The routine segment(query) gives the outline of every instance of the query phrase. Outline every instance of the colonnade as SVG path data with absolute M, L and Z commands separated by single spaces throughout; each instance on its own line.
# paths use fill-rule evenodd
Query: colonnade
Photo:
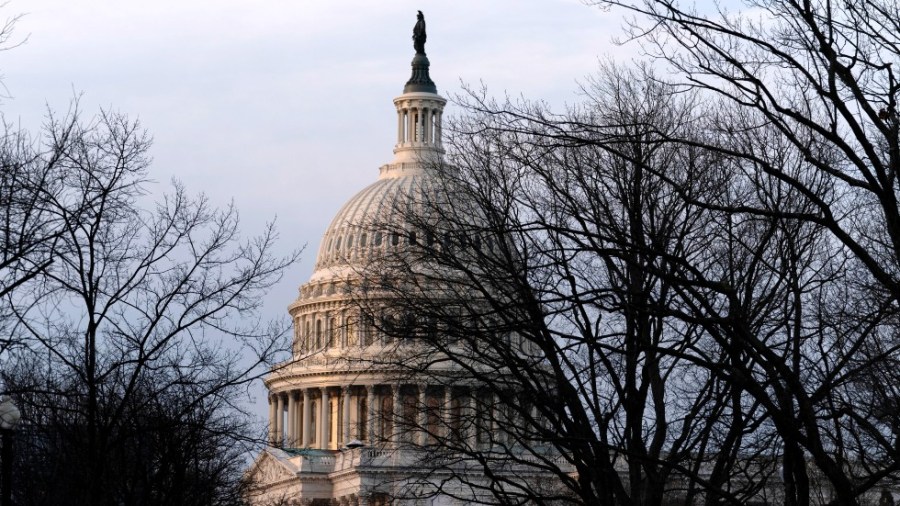
M 414 144 L 429 146 L 440 147 L 442 134 L 442 119 L 443 103 L 434 101 L 424 101 L 424 103 L 410 102 L 397 103 L 398 109 L 398 123 L 397 142 L 398 146 L 406 146 Z
M 369 385 L 323 386 L 287 390 L 271 393 L 269 397 L 269 441 L 272 446 L 290 448 L 340 449 L 353 439 L 368 443 L 387 443 L 395 445 L 406 443 L 426 445 L 430 435 L 448 435 L 451 430 L 465 426 L 467 430 L 460 436 L 471 438 L 470 444 L 477 444 L 486 439 L 479 431 L 496 429 L 500 413 L 492 395 L 473 394 L 474 390 L 464 387 L 456 387 L 402 384 L 369 384 Z M 484 421 L 486 423 L 460 423 L 463 419 Z

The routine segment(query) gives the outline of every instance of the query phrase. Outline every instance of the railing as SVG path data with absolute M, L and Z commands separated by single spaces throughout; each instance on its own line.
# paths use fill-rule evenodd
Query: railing
M 312 453 L 300 455 L 301 461 L 299 465 L 300 473 L 330 473 L 354 469 L 359 467 L 382 468 L 405 467 L 418 467 L 441 464 L 434 461 L 435 454 L 431 451 L 410 448 L 398 449 L 356 448 L 337 451 L 316 451 Z M 520 462 L 533 462 L 537 463 L 540 459 L 526 452 L 518 456 Z M 466 466 L 467 458 L 460 456 L 447 455 L 448 459 L 458 465 Z M 548 457 L 548 460 L 562 464 L 564 459 L 558 456 Z M 516 463 L 512 463 L 510 467 L 516 467 Z

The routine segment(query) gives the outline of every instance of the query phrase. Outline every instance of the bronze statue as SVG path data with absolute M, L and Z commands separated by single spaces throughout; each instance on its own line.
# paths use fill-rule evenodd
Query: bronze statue
M 424 46 L 426 41 L 426 27 L 423 13 L 419 9 L 417 16 L 417 21 L 414 28 L 412 37 L 414 42 L 414 47 L 417 54 L 425 54 Z

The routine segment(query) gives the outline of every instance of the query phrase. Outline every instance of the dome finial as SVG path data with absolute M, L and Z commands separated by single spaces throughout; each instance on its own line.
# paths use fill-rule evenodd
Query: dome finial
M 412 61 L 412 76 L 406 84 L 404 88 L 404 93 L 419 92 L 437 93 L 437 89 L 435 84 L 431 79 L 429 75 L 429 69 L 430 63 L 426 55 L 424 48 L 427 36 L 424 15 L 419 9 L 417 16 L 417 21 L 414 27 L 412 37 L 416 53 Z

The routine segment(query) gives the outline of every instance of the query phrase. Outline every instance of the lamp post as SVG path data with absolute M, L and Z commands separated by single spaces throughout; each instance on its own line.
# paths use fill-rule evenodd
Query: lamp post
M 11 477 L 12 473 L 13 443 L 13 431 L 18 424 L 21 417 L 21 414 L 19 410 L 8 396 L 2 396 L 0 399 L 0 432 L 2 432 L 2 454 L 0 454 L 2 469 L 0 473 L 0 487 L 2 487 L 2 496 L 0 496 L 0 506 L 12 506 L 11 495 L 12 481 Z

